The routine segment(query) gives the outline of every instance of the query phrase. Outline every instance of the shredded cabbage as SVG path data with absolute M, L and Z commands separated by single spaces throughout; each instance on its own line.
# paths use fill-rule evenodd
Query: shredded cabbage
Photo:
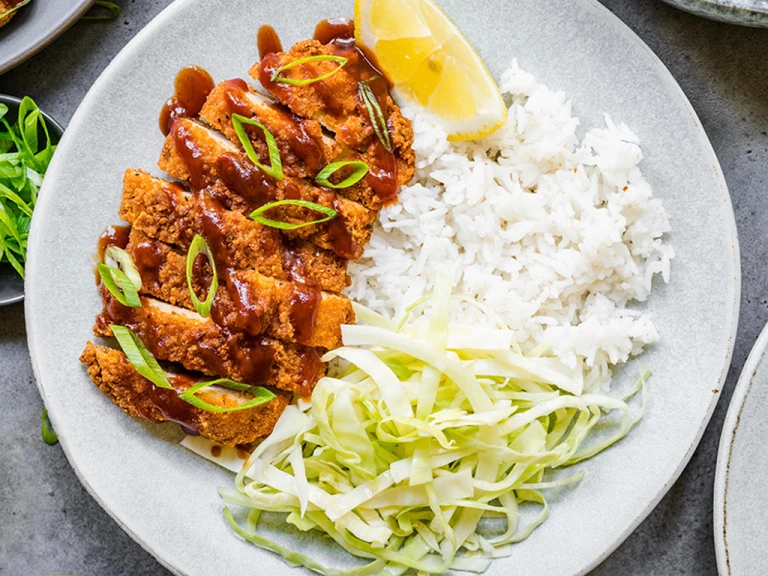
M 225 504 L 251 508 L 247 527 L 240 527 L 227 507 L 224 516 L 237 534 L 258 546 L 277 553 L 288 562 L 328 576 L 379 574 L 394 576 L 413 570 L 423 573 L 442 573 L 448 570 L 483 572 L 494 558 L 510 555 L 510 545 L 527 538 L 550 514 L 544 491 L 580 481 L 584 473 L 556 474 L 552 472 L 594 456 L 626 436 L 644 413 L 647 371 L 624 399 L 598 393 L 584 393 L 582 368 L 570 369 L 553 357 L 543 356 L 545 346 L 528 355 L 521 354 L 510 329 L 497 329 L 493 316 L 486 330 L 448 323 L 451 286 L 441 277 L 432 297 L 428 324 L 397 324 L 355 304 L 357 316 L 369 325 L 343 326 L 344 347 L 328 353 L 323 360 L 342 359 L 351 365 L 340 378 L 325 377 L 316 385 L 309 408 L 288 407 L 273 432 L 250 457 L 236 478 L 235 489 L 220 489 Z M 288 549 L 257 533 L 260 511 L 286 512 L 287 521 L 302 531 L 319 530 L 352 554 L 369 562 L 364 567 L 342 570 L 328 568 L 303 554 Z M 589 434 L 610 410 L 622 415 L 611 434 L 592 439 Z M 626 401 L 642 389 L 642 405 L 634 417 Z M 538 516 L 524 523 L 522 507 L 539 507 Z

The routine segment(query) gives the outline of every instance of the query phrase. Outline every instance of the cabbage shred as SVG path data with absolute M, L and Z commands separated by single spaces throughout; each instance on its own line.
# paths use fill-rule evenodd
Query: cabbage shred
M 469 340 L 450 336 L 463 328 L 449 325 L 450 281 L 441 277 L 432 296 L 428 326 L 393 322 L 357 305 L 355 310 L 367 326 L 343 326 L 343 347 L 327 354 L 323 360 L 341 359 L 348 367 L 340 377 L 325 377 L 317 384 L 308 410 L 289 405 L 271 435 L 256 449 L 237 476 L 234 489 L 219 489 L 225 504 L 251 508 L 245 527 L 239 525 L 227 507 L 224 516 L 237 534 L 256 545 L 281 555 L 287 562 L 327 575 L 403 574 L 409 570 L 439 574 L 448 570 L 483 572 L 494 558 L 510 555 L 512 545 L 528 537 L 549 515 L 545 491 L 581 480 L 583 472 L 553 475 L 554 471 L 588 459 L 625 437 L 642 416 L 645 405 L 647 371 L 624 399 L 583 391 L 582 368 L 570 369 L 551 357 L 523 354 L 513 349 L 499 349 L 497 341 L 515 341 L 503 333 L 497 338 L 471 338 L 471 347 L 452 348 L 452 340 Z M 288 513 L 287 521 L 302 531 L 319 530 L 352 554 L 369 562 L 363 566 L 346 570 L 327 568 L 305 555 L 286 548 L 257 533 L 261 511 Z M 611 435 L 595 440 L 589 435 L 606 412 L 617 411 L 622 416 Z M 634 417 L 626 401 L 642 389 L 642 406 Z M 520 504 L 539 507 L 535 518 L 524 523 Z

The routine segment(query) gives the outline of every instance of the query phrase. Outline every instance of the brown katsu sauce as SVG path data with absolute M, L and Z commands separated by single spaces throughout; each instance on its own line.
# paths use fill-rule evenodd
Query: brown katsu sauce
M 359 246 L 354 240 L 342 216 L 339 207 L 339 202 L 337 199 L 333 201 L 333 207 L 340 215 L 329 221 L 327 225 L 327 233 L 330 241 L 334 248 L 334 252 L 343 258 L 348 259 L 357 259 L 362 255 L 363 247 Z
M 322 143 L 322 134 L 312 135 L 310 121 L 301 119 L 282 106 L 273 103 L 270 107 L 278 118 L 282 129 L 281 137 L 285 139 L 290 150 L 295 156 L 305 163 L 312 172 L 319 172 L 324 166 L 324 153 Z
M 223 219 L 225 208 L 205 190 L 198 193 L 203 235 L 207 242 L 212 252 L 217 269 L 224 268 L 228 268 L 233 265 L 232 256 L 229 239 L 227 235 Z
M 292 283 L 292 290 L 289 307 L 289 315 L 291 324 L 293 328 L 296 341 L 302 344 L 307 344 L 311 339 L 314 333 L 317 310 L 321 297 L 321 291 L 315 286 L 309 285 L 299 282 Z
M 275 349 L 266 338 L 244 336 L 237 341 L 238 346 L 230 346 L 230 353 L 235 365 L 245 382 L 261 384 L 271 383 L 274 372 Z
M 103 262 L 106 249 L 110 246 L 114 246 L 123 249 L 128 245 L 131 228 L 130 226 L 108 226 L 99 238 L 98 245 L 98 253 L 99 261 Z
M 354 23 L 351 19 L 345 18 L 337 18 L 333 19 L 328 19 L 320 21 L 316 27 L 313 38 L 323 44 L 328 44 L 333 41 L 339 39 L 347 40 L 354 39 Z
M 206 173 L 203 153 L 198 147 L 188 129 L 183 123 L 174 121 L 171 126 L 170 133 L 174 139 L 174 143 L 188 170 L 189 174 L 189 181 L 192 187 L 196 189 L 201 189 L 208 185 L 208 177 Z
M 210 452 L 213 457 L 217 458 L 221 456 L 222 452 L 222 447 L 218 445 L 215 445 L 210 448 Z
M 201 67 L 195 66 L 189 66 L 180 70 L 175 79 L 175 91 L 173 96 L 166 101 L 161 110 L 159 121 L 160 129 L 164 135 L 168 135 L 175 118 L 197 118 L 215 84 L 209 73 Z
M 234 318 L 230 319 L 229 324 L 252 335 L 260 335 L 264 330 L 264 311 L 259 294 L 254 289 L 251 282 L 237 274 L 229 273 L 227 277 L 227 288 L 235 311 Z
M 292 292 L 289 305 L 289 317 L 297 342 L 304 344 L 310 340 L 314 334 L 317 309 L 322 295 L 321 290 L 317 287 L 315 279 L 306 268 L 303 260 L 292 243 L 286 242 L 283 247 L 281 253 L 283 267 L 293 284 Z
M 260 169 L 240 154 L 226 152 L 217 158 L 217 172 L 220 179 L 227 187 L 238 194 L 247 204 L 251 211 L 263 205 L 277 199 L 278 188 L 270 178 Z
M 307 398 L 311 395 L 313 382 L 316 382 L 325 365 L 321 360 L 321 356 L 315 348 L 307 348 L 302 361 L 299 381 L 296 392 L 300 397 Z
M 166 254 L 161 243 L 149 240 L 144 240 L 132 246 L 131 251 L 131 255 L 135 265 L 140 275 L 142 282 L 145 286 L 152 286 L 159 285 L 160 281 L 159 277 L 161 265 L 165 262 Z
M 247 101 L 247 95 L 250 91 L 248 83 L 244 79 L 237 78 L 222 82 L 221 86 L 224 92 L 223 95 L 230 115 L 236 113 L 247 117 L 251 116 L 252 105 Z
M 169 376 L 169 380 L 174 389 L 161 388 L 154 385 L 150 388 L 149 397 L 152 402 L 166 419 L 179 424 L 188 429 L 196 430 L 198 426 L 198 417 L 195 408 L 190 404 L 179 397 L 179 391 L 194 385 L 197 381 L 185 376 Z
M 268 25 L 262 25 L 259 29 L 257 35 L 257 45 L 260 59 L 263 59 L 266 54 L 283 51 L 281 42 L 279 36 L 272 26 Z

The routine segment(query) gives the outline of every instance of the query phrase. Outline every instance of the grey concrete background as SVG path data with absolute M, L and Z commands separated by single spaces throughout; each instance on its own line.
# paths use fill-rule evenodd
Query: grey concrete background
M 731 190 L 741 242 L 743 276 L 741 322 L 728 381 L 709 428 L 687 469 L 663 501 L 639 528 L 593 575 L 716 575 L 712 530 L 712 495 L 718 441 L 728 402 L 745 359 L 768 317 L 768 275 L 764 272 L 768 253 L 768 30 L 751 30 L 698 19 L 653 0 L 601 0 L 644 39 L 670 69 L 695 107 L 720 159 Z M 0 386 L 4 394 L 0 419 L 0 575 L 72 574 L 81 576 L 162 575 L 169 574 L 123 532 L 83 489 L 59 447 L 48 447 L 40 438 L 41 403 L 33 378 L 27 352 L 22 304 L 0 309 Z M 93 81 L 127 42 L 171 0 L 116 0 L 124 8 L 119 20 L 109 23 L 79 22 L 45 51 L 0 78 L 0 93 L 33 96 L 42 107 L 66 125 Z

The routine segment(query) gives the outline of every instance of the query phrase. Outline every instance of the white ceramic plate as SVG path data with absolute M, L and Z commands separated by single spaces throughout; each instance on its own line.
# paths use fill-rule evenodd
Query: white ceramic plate
M 728 410 L 720 441 L 714 493 L 714 529 L 718 568 L 721 576 L 748 576 L 768 573 L 768 558 L 765 554 L 765 544 L 768 537 L 768 493 L 765 488 L 768 480 L 768 420 L 765 416 L 765 410 L 768 405 L 768 327 L 765 327 L 757 340 L 743 369 Z
M 26 315 L 31 355 L 39 386 L 69 459 L 85 486 L 118 523 L 155 557 L 178 574 L 242 574 L 244 566 L 265 575 L 291 572 L 280 559 L 235 538 L 223 520 L 216 487 L 232 483 L 230 475 L 173 443 L 180 437 L 173 426 L 151 426 L 127 417 L 92 385 L 78 359 L 101 303 L 93 283 L 92 260 L 100 231 L 117 220 L 123 171 L 128 167 L 154 168 L 163 140 L 157 128 L 158 113 L 180 67 L 195 63 L 209 69 L 217 80 L 244 75 L 256 58 L 255 35 L 260 23 L 274 24 L 286 45 L 310 36 L 319 19 L 352 15 L 352 0 L 257 2 L 250 0 L 186 0 L 175 3 L 143 30 L 108 67 L 75 114 L 50 168 L 32 226 L 27 274 Z M 677 252 L 671 285 L 656 287 L 649 306 L 661 335 L 661 343 L 617 374 L 617 387 L 626 386 L 646 367 L 655 371 L 646 417 L 623 443 L 584 465 L 587 475 L 577 488 L 553 499 L 551 519 L 516 549 L 513 558 L 496 562 L 488 574 L 567 575 L 582 574 L 598 564 L 640 523 L 670 487 L 691 456 L 708 421 L 730 361 L 738 313 L 740 275 L 737 238 L 729 196 L 718 162 L 692 108 L 664 66 L 630 30 L 594 0 L 480 0 L 441 0 L 446 12 L 460 25 L 496 75 L 515 57 L 549 87 L 564 89 L 574 102 L 576 112 L 589 126 L 602 122 L 604 110 L 630 125 L 642 139 L 646 156 L 643 167 L 673 219 L 674 232 L 669 237 Z M 329 563 L 346 556 L 322 540 L 302 541 L 302 549 Z
M 0 75 L 19 64 L 51 43 L 62 33 L 78 20 L 88 9 L 95 0 L 36 0 L 21 8 L 8 24 L 0 29 Z

